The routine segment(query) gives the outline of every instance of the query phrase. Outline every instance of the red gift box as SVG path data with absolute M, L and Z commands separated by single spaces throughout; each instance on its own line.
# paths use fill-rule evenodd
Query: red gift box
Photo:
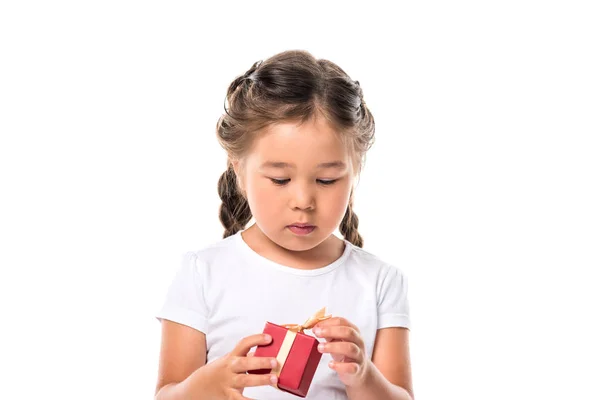
M 301 397 L 306 397 L 311 383 L 322 355 L 317 348 L 319 342 L 316 338 L 304 334 L 302 330 L 311 328 L 317 323 L 331 316 L 325 316 L 325 307 L 316 313 L 301 325 L 290 324 L 278 325 L 267 321 L 263 332 L 272 336 L 272 341 L 269 345 L 257 346 L 254 356 L 261 357 L 276 357 L 279 365 L 271 370 L 266 369 L 249 371 L 249 373 L 258 374 L 273 373 L 278 376 L 278 381 L 274 387 Z

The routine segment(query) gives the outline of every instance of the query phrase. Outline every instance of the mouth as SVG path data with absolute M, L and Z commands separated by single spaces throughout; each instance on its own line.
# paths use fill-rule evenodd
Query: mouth
M 305 235 L 309 234 L 314 231 L 315 228 L 316 230 L 316 226 L 314 226 L 307 224 L 298 225 L 294 224 L 295 225 L 289 225 L 288 227 L 294 234 L 299 235 Z
M 315 226 L 308 223 L 294 223 L 289 225 L 290 226 L 294 226 L 304 228 L 313 227 Z

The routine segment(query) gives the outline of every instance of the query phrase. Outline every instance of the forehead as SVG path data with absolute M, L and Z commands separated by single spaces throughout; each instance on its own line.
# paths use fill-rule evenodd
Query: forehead
M 271 126 L 257 137 L 250 155 L 254 164 L 262 169 L 278 167 L 297 168 L 317 168 L 320 164 L 340 161 L 349 166 L 348 150 L 342 141 L 338 133 L 322 119 L 312 119 L 301 125 L 297 122 L 291 122 L 279 123 Z M 290 165 L 263 165 L 268 162 L 283 163 Z

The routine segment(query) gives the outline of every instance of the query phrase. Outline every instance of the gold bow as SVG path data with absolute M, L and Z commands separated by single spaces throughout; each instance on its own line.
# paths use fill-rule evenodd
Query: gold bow
M 319 310 L 305 321 L 302 325 L 294 324 L 288 324 L 280 325 L 293 332 L 300 333 L 304 333 L 304 329 L 310 329 L 315 326 L 319 322 L 325 320 L 331 317 L 331 315 L 325 315 L 326 306 Z

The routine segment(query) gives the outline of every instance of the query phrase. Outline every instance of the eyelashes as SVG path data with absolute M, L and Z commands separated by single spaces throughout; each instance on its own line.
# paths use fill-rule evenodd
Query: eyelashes
M 268 178 L 277 186 L 284 186 L 291 180 L 289 179 L 282 179 Z M 317 180 L 320 184 L 325 186 L 329 186 L 333 184 L 339 180 L 340 179 L 328 180 L 323 180 L 317 179 Z

